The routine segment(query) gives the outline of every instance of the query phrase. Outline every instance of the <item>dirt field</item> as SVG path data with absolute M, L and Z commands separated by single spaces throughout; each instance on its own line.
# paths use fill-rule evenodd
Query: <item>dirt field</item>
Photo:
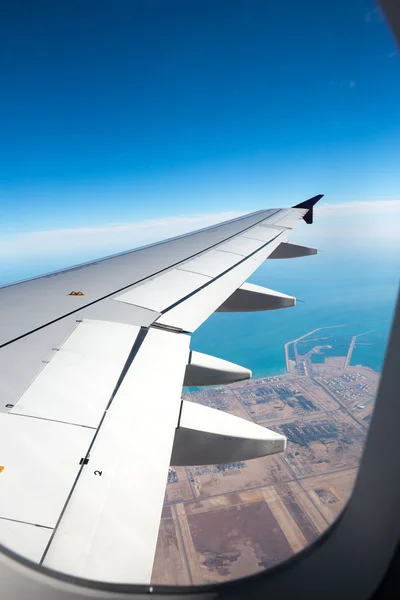
M 270 456 L 250 461 L 238 463 L 236 468 L 234 464 L 229 470 L 222 473 L 217 473 L 209 467 L 192 467 L 187 469 L 188 474 L 195 496 L 200 498 L 206 496 L 211 496 L 258 487 L 290 480 L 292 477 L 287 467 L 279 456 Z
M 351 494 L 357 473 L 357 469 L 356 468 L 337 473 L 331 473 L 316 477 L 302 480 L 302 486 L 319 510 L 330 523 L 338 516 L 346 504 Z
M 162 520 L 152 583 L 184 583 L 189 577 L 182 554 L 187 557 L 190 570 L 190 578 L 193 583 L 206 583 L 235 578 L 270 567 L 302 549 L 317 537 L 329 525 L 297 482 L 286 484 L 263 487 L 253 491 L 219 496 L 201 501 L 180 503 L 172 508 L 179 520 L 179 527 L 185 547 L 185 553 L 179 546 L 176 523 L 169 512 L 165 512 Z
M 357 468 L 344 471 L 306 478 L 298 482 L 292 482 L 208 498 L 200 501 L 189 501 L 164 508 L 160 529 L 152 582 L 167 584 L 208 583 L 228 580 L 254 573 L 278 563 L 302 549 L 317 538 L 339 514 L 346 504 L 354 484 Z

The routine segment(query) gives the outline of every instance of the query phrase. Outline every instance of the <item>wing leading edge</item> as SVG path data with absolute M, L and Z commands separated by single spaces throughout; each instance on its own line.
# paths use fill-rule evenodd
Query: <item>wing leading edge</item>
M 321 195 L 288 209 L 273 209 L 259 212 L 159 244 L 0 289 L 2 336 L 0 350 L 0 388 L 3 399 L 0 415 L 0 452 L 4 468 L 0 474 L 0 541 L 8 541 L 12 550 L 48 567 L 80 578 L 119 583 L 150 583 L 169 462 L 183 465 L 229 462 L 269 455 L 284 450 L 286 441 L 280 434 L 223 412 L 181 401 L 182 384 L 195 381 L 197 385 L 222 384 L 251 377 L 250 370 L 190 350 L 191 334 L 215 311 L 271 310 L 293 306 L 296 298 L 245 282 L 266 258 L 285 258 L 312 254 L 316 251 L 288 243 L 289 234 L 300 218 L 311 224 L 313 207 Z M 82 290 L 85 296 L 69 296 L 71 290 Z

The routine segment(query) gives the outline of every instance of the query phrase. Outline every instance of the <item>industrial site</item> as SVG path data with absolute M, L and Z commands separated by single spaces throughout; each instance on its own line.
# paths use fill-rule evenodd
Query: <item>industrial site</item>
M 170 468 L 153 572 L 152 581 L 158 584 L 202 584 L 225 581 L 251 574 L 275 565 L 301 550 L 318 538 L 340 514 L 351 494 L 367 433 L 379 381 L 379 374 L 362 365 L 350 366 L 353 351 L 360 339 L 360 333 L 350 338 L 345 356 L 324 356 L 324 349 L 331 349 L 332 327 L 318 329 L 284 345 L 288 374 L 273 377 L 250 380 L 222 387 L 201 389 L 185 394 L 183 398 L 237 415 L 284 434 L 288 440 L 286 452 L 249 461 L 220 465 Z

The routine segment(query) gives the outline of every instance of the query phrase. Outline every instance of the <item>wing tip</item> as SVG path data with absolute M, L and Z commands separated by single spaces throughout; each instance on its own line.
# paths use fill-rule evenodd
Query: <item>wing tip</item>
M 303 217 L 303 218 L 307 224 L 312 224 L 313 222 L 313 208 L 318 201 L 324 196 L 323 194 L 319 194 L 307 200 L 292 207 L 292 208 L 296 208 L 307 209 L 308 211 Z

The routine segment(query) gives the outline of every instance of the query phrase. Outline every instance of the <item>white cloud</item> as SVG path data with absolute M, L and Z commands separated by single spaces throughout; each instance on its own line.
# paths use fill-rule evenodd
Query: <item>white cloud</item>
M 318 214 L 324 215 L 326 213 L 340 213 L 344 215 L 352 214 L 353 215 L 392 213 L 400 212 L 400 200 L 379 200 L 375 201 L 358 201 L 329 204 L 329 202 L 322 202 L 317 208 Z
M 389 247 L 395 248 L 400 255 L 400 199 L 391 201 L 361 201 L 332 204 L 327 203 L 319 205 L 315 211 L 314 223 L 312 229 L 302 228 L 296 229 L 292 238 L 299 242 L 318 245 L 321 249 L 331 247 L 339 242 L 341 246 L 356 246 L 361 249 L 374 246 L 376 250 Z
M 198 214 L 182 217 L 171 217 L 124 223 L 113 223 L 98 227 L 85 227 L 14 233 L 9 235 L 0 232 L 0 261 L 13 260 L 20 258 L 48 255 L 73 256 L 99 252 L 99 256 L 125 250 L 182 234 L 240 216 L 245 213 L 237 212 L 223 212 L 212 214 Z M 86 260 L 85 255 L 81 260 Z
M 55 264 L 72 265 L 182 234 L 240 216 L 247 211 L 241 212 L 224 212 L 209 214 L 198 214 L 180 217 L 178 216 L 124 223 L 113 223 L 102 226 L 47 230 L 6 234 L 0 232 L 0 265 L 3 271 L 27 263 L 33 264 L 37 261 L 51 265 L 49 269 L 55 269 Z M 331 241 L 340 240 L 363 244 L 373 240 L 381 243 L 396 242 L 400 239 L 400 200 L 384 201 L 347 202 L 334 204 L 324 201 L 316 208 L 313 228 L 297 227 L 291 239 L 310 244 L 316 243 L 322 248 Z

